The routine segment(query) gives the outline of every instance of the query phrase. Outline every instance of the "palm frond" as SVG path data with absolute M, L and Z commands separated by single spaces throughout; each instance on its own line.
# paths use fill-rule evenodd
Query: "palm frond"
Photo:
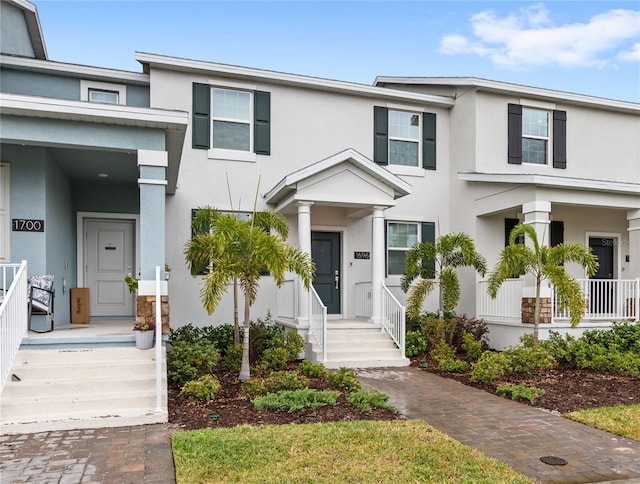
M 419 279 L 412 288 L 407 300 L 407 316 L 411 319 L 417 319 L 422 311 L 422 305 L 426 296 L 434 290 L 437 285 L 437 281 L 430 279 Z

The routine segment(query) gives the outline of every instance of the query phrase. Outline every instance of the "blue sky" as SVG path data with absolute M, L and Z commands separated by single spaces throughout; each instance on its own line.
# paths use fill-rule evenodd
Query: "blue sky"
M 484 2 L 478 1 L 257 1 L 77 1 L 33 0 L 38 9 L 50 60 L 136 71 L 141 67 L 135 60 L 136 51 L 259 68 L 367 84 L 371 84 L 377 76 L 470 76 L 629 101 L 640 102 L 640 0 L 606 1 L 555 1 L 537 2 L 515 1 Z

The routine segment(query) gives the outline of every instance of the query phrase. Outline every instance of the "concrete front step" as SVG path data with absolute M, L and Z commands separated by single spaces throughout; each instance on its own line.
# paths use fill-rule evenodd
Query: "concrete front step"
M 161 349 L 162 356 L 160 408 L 157 410 L 155 350 L 138 350 L 132 346 L 127 348 L 96 348 L 23 350 L 19 351 L 1 396 L 0 407 L 0 432 L 11 433 L 26 433 L 32 428 L 37 431 L 132 425 L 163 422 L 168 421 L 165 348 Z

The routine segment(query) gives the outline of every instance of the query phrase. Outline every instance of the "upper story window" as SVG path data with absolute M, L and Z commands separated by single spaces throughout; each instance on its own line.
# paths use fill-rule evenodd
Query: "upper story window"
M 103 103 L 110 104 L 119 104 L 119 94 L 117 91 L 113 91 L 97 89 L 89 89 L 88 94 L 88 98 L 89 102 Z
M 81 100 L 96 103 L 123 105 L 126 105 L 126 86 L 122 85 L 103 82 L 80 80 L 81 96 Z
M 386 107 L 374 106 L 374 161 L 379 164 L 422 168 L 436 170 L 436 115 L 432 113 L 422 113 L 406 111 L 392 110 Z
M 205 84 L 193 83 L 193 101 L 192 148 L 197 149 L 208 149 L 210 158 L 222 158 L 243 161 L 255 161 L 256 154 L 269 155 L 271 150 L 270 143 L 270 93 L 262 91 L 233 89 Z
M 513 164 L 520 164 L 525 163 L 547 165 L 551 158 L 554 168 L 566 168 L 566 112 L 552 109 L 541 109 L 533 107 L 525 107 L 519 104 L 508 104 L 508 163 Z
M 220 89 L 213 89 L 212 102 L 212 147 L 215 148 L 245 151 L 250 151 L 251 147 L 251 94 L 247 92 L 235 91 Z
M 389 111 L 389 164 L 407 166 L 419 166 L 420 158 L 420 116 L 416 113 L 412 113 L 396 111 Z
M 549 134 L 549 113 L 546 111 L 528 108 L 523 108 L 522 113 L 522 163 L 547 164 L 548 156 Z

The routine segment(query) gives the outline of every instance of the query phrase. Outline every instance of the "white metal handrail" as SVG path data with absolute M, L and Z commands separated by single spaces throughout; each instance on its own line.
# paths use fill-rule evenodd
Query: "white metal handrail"
M 372 282 L 359 282 L 355 284 L 356 317 L 366 317 L 368 318 L 372 316 Z
M 401 305 L 386 286 L 382 282 L 382 325 L 385 331 L 387 331 L 393 340 L 402 352 L 403 357 L 405 353 L 405 326 L 406 322 L 405 315 L 405 307 Z
M 476 315 L 480 318 L 491 317 L 514 318 L 521 318 L 521 313 L 522 297 L 524 285 L 524 278 L 514 278 L 505 280 L 499 289 L 496 298 L 492 299 L 489 295 L 487 290 L 488 286 L 488 281 L 481 281 L 478 283 L 477 306 Z
M 21 343 L 27 332 L 28 321 L 27 288 L 27 262 L 23 261 L 19 264 L 0 264 L 0 268 L 2 272 L 2 302 L 0 306 L 0 393 L 8 377 L 12 365 Z
M 592 320 L 611 320 L 632 319 L 637 320 L 639 315 L 638 310 L 639 301 L 640 283 L 639 279 L 577 279 L 586 302 L 583 319 Z M 569 319 L 568 309 L 560 311 L 557 295 L 555 288 L 552 292 L 552 313 L 554 319 Z
M 310 285 L 309 296 L 309 332 L 315 337 L 317 345 L 319 346 L 322 352 L 322 362 L 326 361 L 327 350 L 326 346 L 327 340 L 327 309 L 318 295 L 314 287 Z
M 297 289 L 298 285 L 296 279 L 286 279 L 283 284 L 279 289 L 277 293 L 278 303 L 278 316 L 283 318 L 294 319 L 298 313 L 297 302 Z

